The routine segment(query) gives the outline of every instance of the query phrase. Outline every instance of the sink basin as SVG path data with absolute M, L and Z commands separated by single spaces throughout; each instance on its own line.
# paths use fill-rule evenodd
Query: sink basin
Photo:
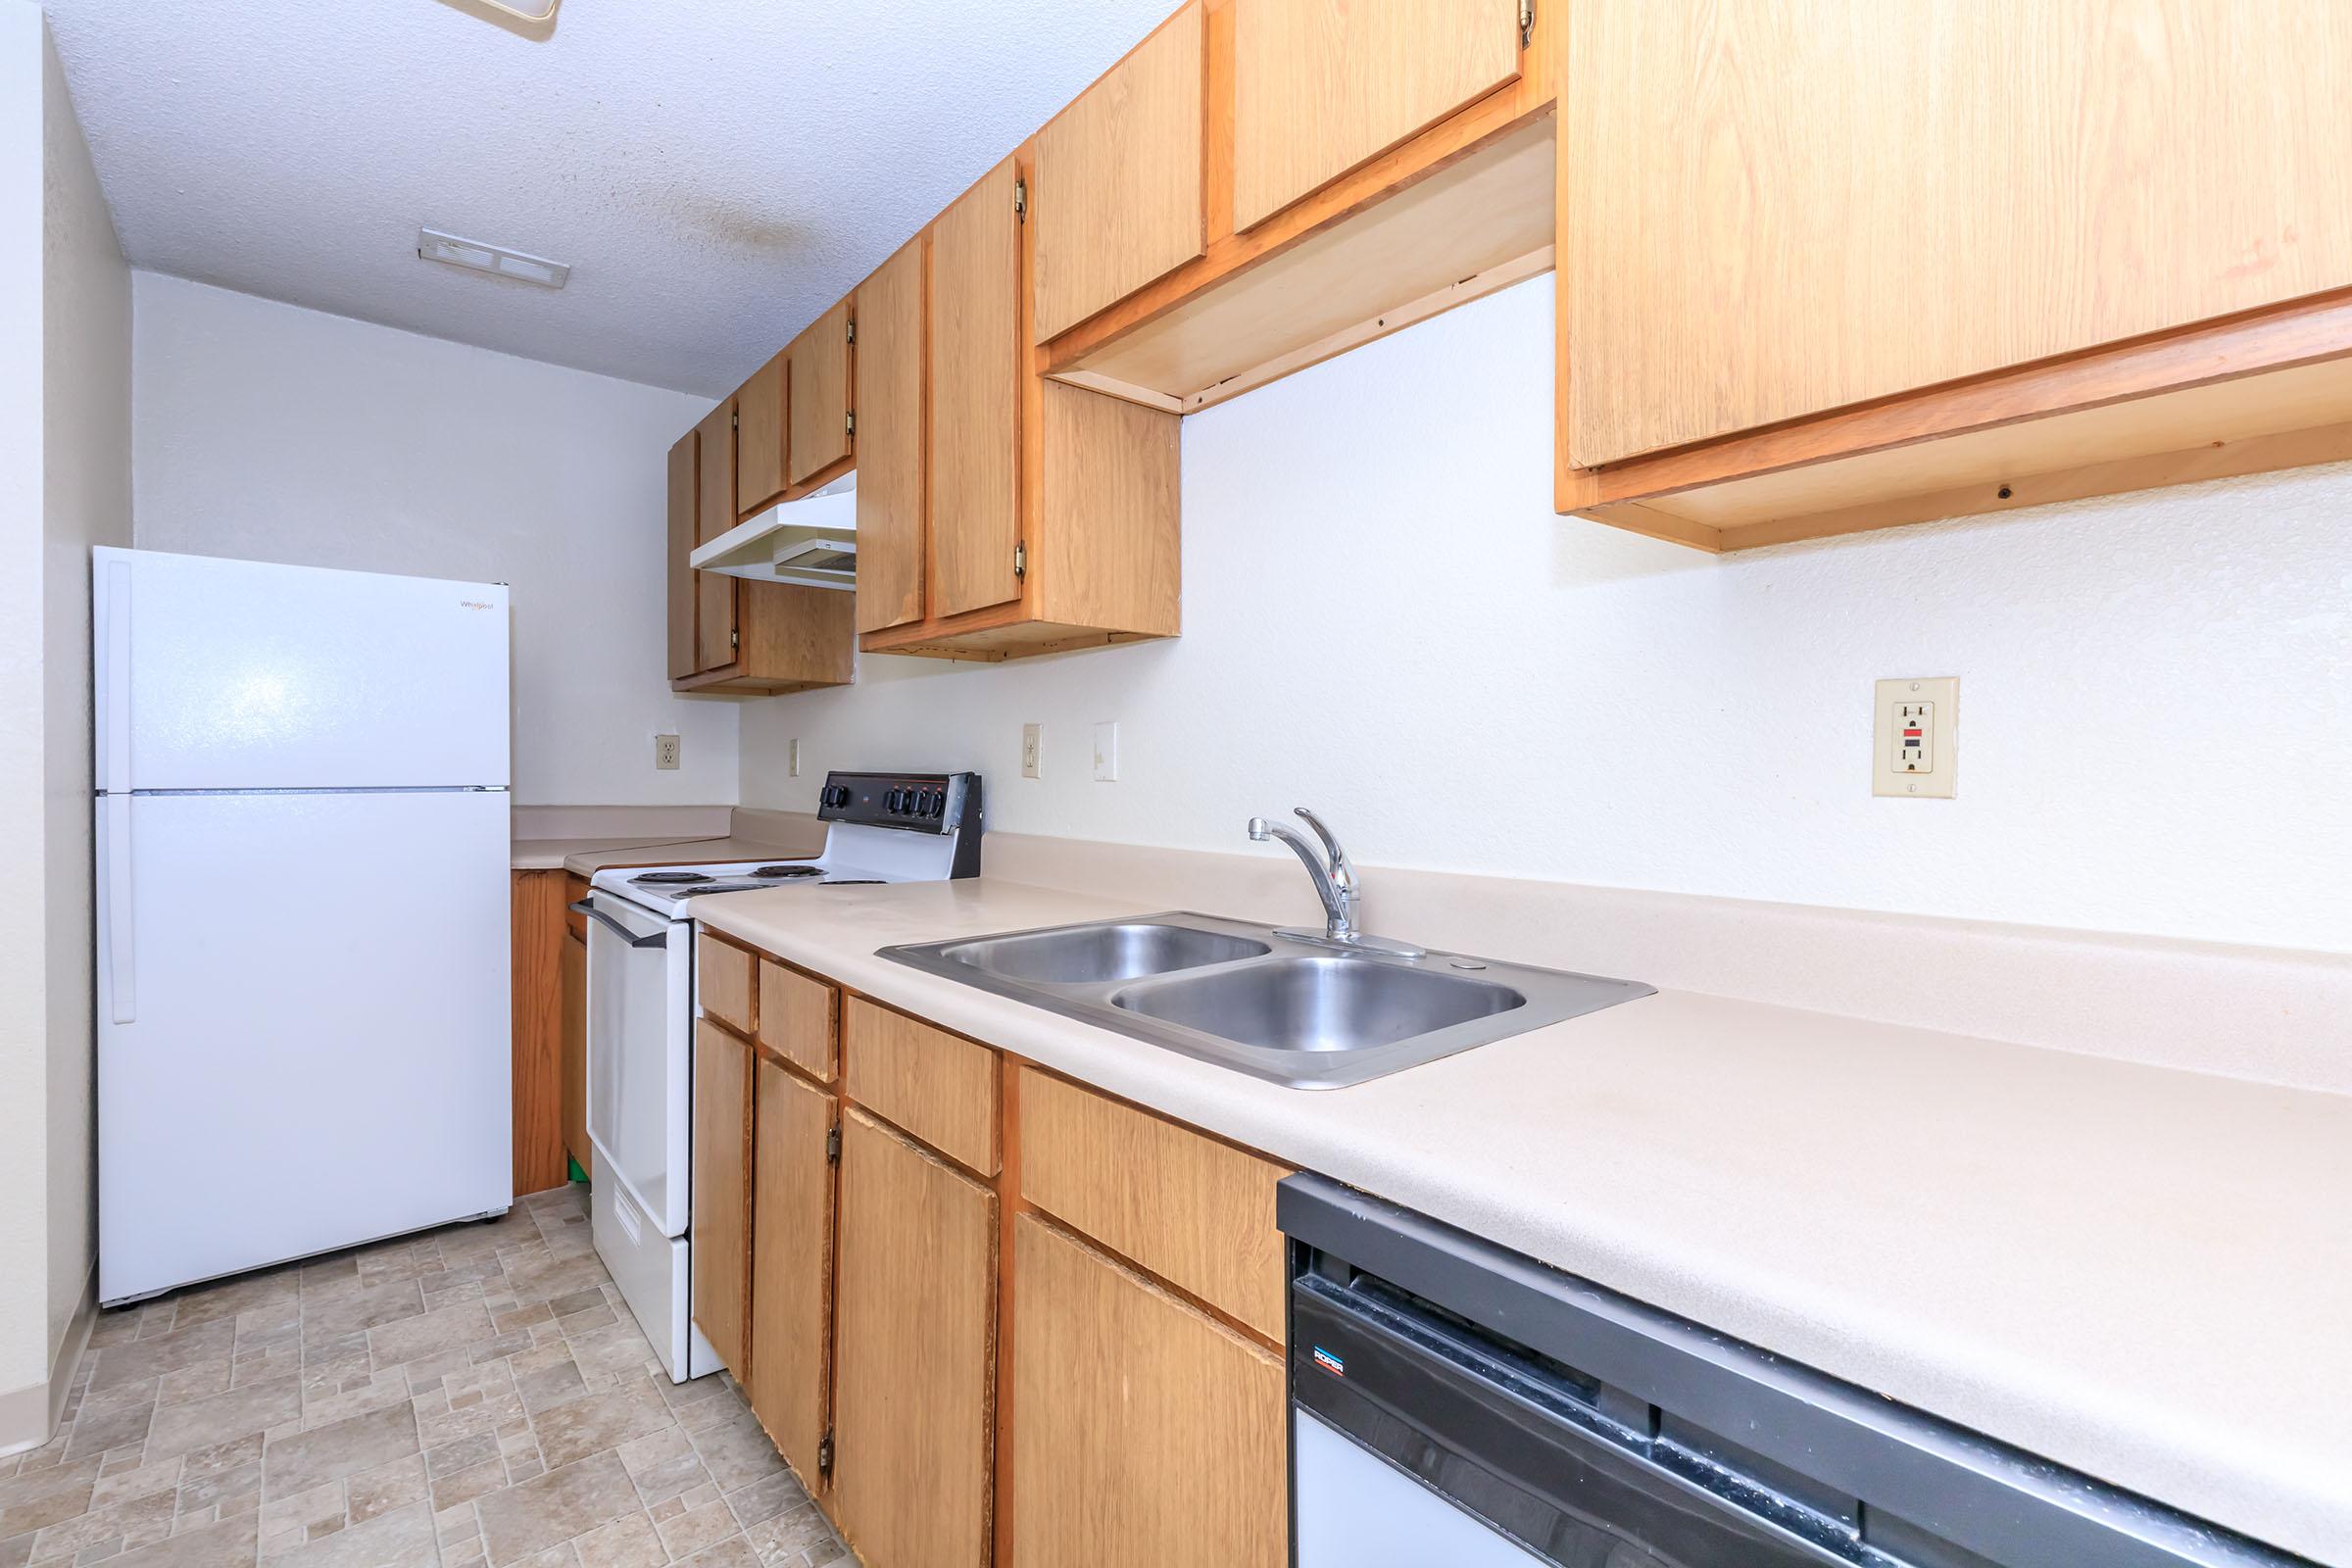
M 1314 936 L 1192 912 L 1174 912 L 878 950 L 883 957 L 1201 1060 L 1296 1088 L 1326 1089 L 1360 1083 L 1653 993 L 1638 983 L 1445 954 L 1363 946 L 1337 947 Z
M 942 956 L 1008 979 L 1054 985 L 1083 985 L 1135 979 L 1263 956 L 1271 952 L 1267 942 L 1174 924 L 1128 922 L 1083 926 L 952 944 L 941 949 Z
M 1110 998 L 1115 1006 L 1245 1045 L 1285 1052 L 1343 1052 L 1367 1050 L 1525 1006 L 1527 998 L 1506 986 L 1353 956 L 1295 957 L 1131 988 Z

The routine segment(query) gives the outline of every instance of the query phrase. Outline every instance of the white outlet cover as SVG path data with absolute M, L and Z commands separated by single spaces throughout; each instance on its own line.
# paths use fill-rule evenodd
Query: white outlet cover
M 681 740 L 677 734 L 658 734 L 655 738 L 655 765 L 658 770 L 676 770 L 680 764 Z
M 1042 777 L 1042 747 L 1043 725 L 1039 723 L 1024 723 L 1022 736 L 1021 772 L 1024 779 L 1038 779 Z
M 1118 726 L 1115 720 L 1096 723 L 1093 727 L 1093 776 L 1097 782 L 1115 782 L 1118 777 Z
M 788 740 L 788 760 L 787 777 L 799 777 L 801 772 L 801 741 L 797 737 Z
M 1956 721 L 1959 677 L 1921 677 L 1879 680 L 1875 685 L 1871 789 L 1874 796 L 1903 799 L 1953 799 L 1956 795 Z

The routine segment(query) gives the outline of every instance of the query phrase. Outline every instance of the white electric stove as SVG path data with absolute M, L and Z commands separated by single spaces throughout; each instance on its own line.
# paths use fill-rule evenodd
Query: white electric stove
M 719 1369 L 718 1357 L 692 1321 L 692 1049 L 695 1008 L 694 912 L 703 899 L 782 888 L 821 900 L 831 888 L 976 876 L 984 828 L 982 784 L 978 774 L 835 773 L 819 794 L 819 815 L 828 824 L 825 848 L 815 858 L 712 865 L 609 868 L 595 874 L 588 899 L 573 907 L 588 917 L 588 1119 L 592 1151 L 592 1235 L 598 1250 L 670 1377 L 679 1383 Z

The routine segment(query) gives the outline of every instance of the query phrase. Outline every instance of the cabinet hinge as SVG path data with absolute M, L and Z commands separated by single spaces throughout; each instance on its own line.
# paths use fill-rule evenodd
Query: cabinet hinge
M 820 1440 L 817 1450 L 817 1467 L 821 1475 L 829 1475 L 833 1467 L 834 1440 L 831 1429 L 828 1429 Z
M 853 316 L 846 318 L 846 339 L 849 344 L 856 345 L 856 319 Z
M 740 643 L 740 638 L 739 631 L 731 629 L 729 634 L 730 648 L 733 649 L 739 647 Z
M 1520 46 L 1524 49 L 1531 45 L 1535 19 L 1536 0 L 1519 0 L 1519 21 Z
M 842 1149 L 842 1134 L 840 1128 L 837 1124 L 828 1129 L 825 1147 L 827 1164 L 839 1164 Z
M 1027 561 L 1026 541 L 1016 541 L 1014 557 L 1014 568 L 1016 580 L 1025 580 Z
M 854 438 L 856 431 L 854 410 L 845 414 L 845 434 Z
M 740 417 L 738 413 L 730 412 L 730 429 L 738 429 L 740 425 Z
M 1014 192 L 1013 205 L 1017 220 L 1025 221 L 1027 206 L 1027 188 L 1025 178 L 1016 177 Z

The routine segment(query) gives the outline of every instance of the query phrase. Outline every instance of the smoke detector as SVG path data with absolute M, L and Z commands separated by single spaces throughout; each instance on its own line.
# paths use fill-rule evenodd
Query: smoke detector
M 564 288 L 568 276 L 569 265 L 426 228 L 419 228 L 416 252 L 419 258 L 556 289 Z

